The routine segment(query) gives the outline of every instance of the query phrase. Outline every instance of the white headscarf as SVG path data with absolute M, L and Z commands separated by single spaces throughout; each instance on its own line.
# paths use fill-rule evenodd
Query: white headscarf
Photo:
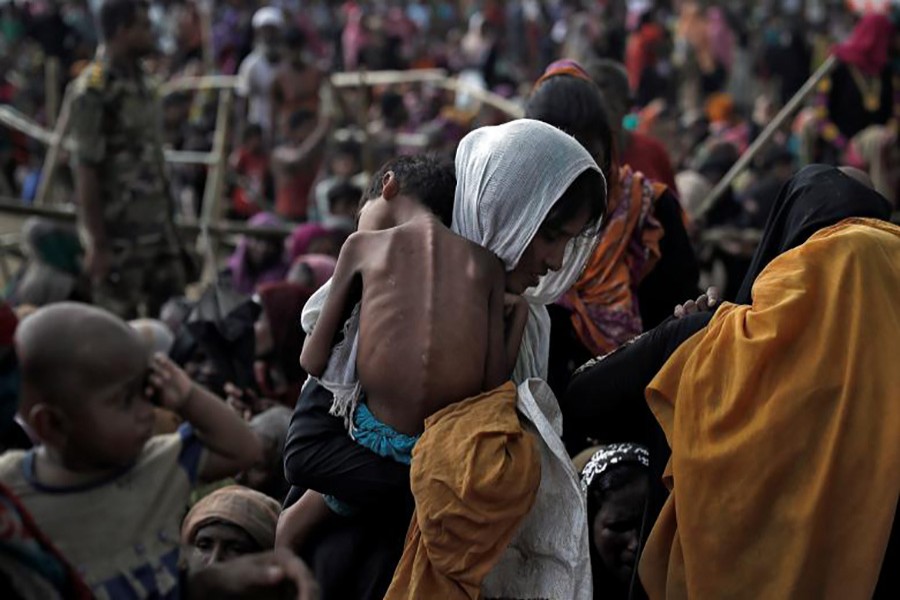
M 552 208 L 579 175 L 590 169 L 603 175 L 593 158 L 573 137 L 541 121 L 522 119 L 498 126 L 481 128 L 470 133 L 460 143 L 455 160 L 457 181 L 452 227 L 453 231 L 497 254 L 509 272 L 515 267 Z M 562 268 L 543 277 L 538 286 L 522 294 L 529 303 L 530 315 L 513 378 L 518 383 L 532 377 L 546 378 L 549 353 L 549 318 L 545 305 L 555 301 L 573 286 L 593 251 L 598 237 L 595 231 L 573 239 L 566 250 Z
M 545 305 L 554 301 L 570 288 L 581 273 L 596 244 L 597 235 L 586 234 L 569 242 L 560 271 L 548 273 L 536 287 L 525 291 L 530 313 L 513 379 L 519 385 L 517 407 L 525 420 L 525 427 L 540 439 L 541 483 L 534 503 L 508 548 L 482 584 L 485 597 L 542 597 L 587 600 L 592 599 L 586 504 L 579 477 L 561 441 L 562 418 L 558 403 L 545 381 L 549 351 L 549 318 Z M 590 168 L 603 175 L 587 151 L 572 137 L 547 124 L 532 120 L 518 120 L 499 126 L 482 128 L 467 135 L 461 142 L 456 157 L 457 184 L 452 231 L 498 254 L 508 271 L 515 267 L 553 206 L 579 175 Z M 345 325 L 345 341 L 335 348 L 321 384 L 336 394 L 334 409 L 354 398 L 358 392 L 355 364 L 358 329 L 358 312 Z M 328 294 L 330 281 L 308 301 L 301 318 L 303 329 L 310 333 Z

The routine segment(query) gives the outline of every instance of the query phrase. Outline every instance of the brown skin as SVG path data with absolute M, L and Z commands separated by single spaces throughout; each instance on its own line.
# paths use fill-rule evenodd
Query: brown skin
M 253 465 L 261 457 L 261 446 L 251 429 L 220 400 L 192 383 L 185 373 L 166 357 L 158 355 L 148 364 L 145 351 L 137 334 L 121 320 L 100 309 L 76 303 L 60 303 L 39 310 L 20 326 L 16 335 L 16 349 L 21 361 L 23 384 L 21 413 L 43 443 L 36 455 L 36 477 L 43 484 L 56 487 L 85 484 L 104 479 L 135 462 L 152 434 L 154 409 L 148 398 L 155 396 L 160 407 L 170 410 L 192 424 L 209 453 L 200 470 L 200 479 L 213 481 L 236 473 Z
M 95 166 L 80 164 L 76 170 L 76 190 L 81 210 L 81 219 L 89 237 L 84 260 L 84 268 L 90 278 L 95 282 L 104 279 L 109 272 L 112 258 L 106 230 L 103 223 L 99 181 L 101 176 L 100 170 Z M 156 48 L 151 22 L 147 10 L 139 7 L 134 22 L 129 26 L 120 28 L 106 45 L 105 52 L 109 55 L 111 63 L 119 70 L 136 79 L 141 75 L 140 60 L 150 55 Z
M 319 588 L 309 568 L 298 558 L 290 552 L 281 550 L 241 556 L 226 563 L 215 563 L 188 573 L 185 597 L 191 600 L 197 599 L 216 598 L 220 600 L 235 600 L 239 599 L 266 600 L 270 599 L 289 600 L 315 600 L 319 598 Z
M 374 408 L 371 390 L 363 376 L 363 356 L 371 356 L 379 363 L 368 364 L 367 375 L 382 379 L 390 419 L 396 411 L 412 432 L 421 431 L 429 406 L 434 410 L 477 393 L 460 393 L 434 402 L 435 397 L 419 396 L 418 404 L 405 406 L 391 399 L 409 397 L 395 390 L 399 379 L 412 395 L 423 389 L 428 377 L 428 362 L 422 360 L 424 350 L 433 348 L 443 352 L 436 358 L 448 360 L 448 369 L 434 369 L 435 375 L 453 381 L 461 372 L 456 367 L 464 367 L 471 380 L 456 379 L 474 388 L 484 368 L 481 390 L 492 389 L 492 377 L 505 382 L 514 368 L 528 317 L 528 308 L 520 295 L 549 271 L 561 269 L 567 243 L 584 230 L 590 215 L 587 206 L 559 229 L 543 225 L 526 248 L 515 268 L 500 278 L 496 256 L 479 246 L 457 244 L 460 238 L 442 226 L 414 200 L 401 195 L 393 172 L 384 177 L 382 197 L 366 203 L 359 216 L 359 231 L 376 238 L 354 249 L 350 268 L 345 244 L 333 279 L 331 292 L 313 333 L 308 337 L 300 360 L 306 372 L 320 376 L 330 355 L 333 337 L 341 323 L 353 277 L 362 277 L 363 291 L 358 369 L 371 411 L 383 420 L 384 407 Z M 333 515 L 320 493 L 309 490 L 296 504 L 281 513 L 276 534 L 276 548 L 299 549 L 321 523 Z M 385 312 L 368 317 L 375 321 L 366 331 L 366 271 L 379 287 L 373 301 Z M 443 269 L 432 269 L 428 258 L 439 251 L 445 238 L 450 249 L 446 256 L 456 259 L 440 263 Z M 455 298 L 476 298 L 487 293 L 487 307 L 457 302 Z M 334 300 L 342 260 L 346 270 L 340 283 L 345 300 Z M 408 251 L 407 235 L 428 251 L 423 255 Z M 435 310 L 430 319 L 440 321 L 423 330 L 428 321 L 422 308 L 430 306 L 433 298 Z M 395 365 L 410 366 L 424 364 L 417 374 L 406 368 L 398 372 Z M 424 331 L 432 332 L 434 342 L 423 344 Z M 430 297 L 425 293 L 438 284 L 444 289 Z M 411 236 L 397 225 L 402 222 L 412 229 Z M 402 359 L 395 355 L 399 348 L 409 352 Z M 417 420 L 402 417 L 405 408 L 408 417 L 418 412 Z M 483 281 L 479 268 L 494 282 Z M 422 315 L 422 321 L 410 322 L 415 315 Z M 393 257 L 397 247 L 406 253 Z M 391 265 L 391 275 L 384 276 L 387 265 Z M 378 238 L 378 233 L 396 237 Z M 366 345 L 367 334 L 373 342 Z
M 282 129 L 284 129 L 291 114 L 299 109 L 307 109 L 318 113 L 319 105 L 319 92 L 323 77 L 321 72 L 313 66 L 305 64 L 302 57 L 302 49 L 288 49 L 291 55 L 290 59 L 279 67 L 271 90 L 272 122 Z
M 385 175 L 383 196 L 365 204 L 360 215 L 360 231 L 350 237 L 342 250 L 334 274 L 331 291 L 316 326 L 304 345 L 300 363 L 308 373 L 320 377 L 326 365 L 337 333 L 355 299 L 351 296 L 357 281 L 362 284 L 358 365 L 360 383 L 367 392 L 367 404 L 378 419 L 401 432 L 415 435 L 423 430 L 425 418 L 450 404 L 498 386 L 508 378 L 516 356 L 510 360 L 504 347 L 503 296 L 504 277 L 501 265 L 495 255 L 446 229 L 429 210 L 416 200 L 400 193 L 400 186 L 392 171 Z M 458 302 L 463 296 L 471 301 Z M 397 365 L 408 366 L 399 371 Z
M 644 507 L 649 487 L 648 478 L 644 477 L 631 482 L 620 489 L 608 492 L 606 499 L 596 515 L 592 524 L 595 549 L 606 567 L 621 583 L 629 583 L 635 567 L 640 539 L 640 532 Z
M 238 557 L 263 551 L 245 530 L 234 524 L 223 522 L 213 522 L 198 529 L 190 545 L 190 550 L 187 557 L 189 570 L 193 570 L 213 564 L 231 561 Z

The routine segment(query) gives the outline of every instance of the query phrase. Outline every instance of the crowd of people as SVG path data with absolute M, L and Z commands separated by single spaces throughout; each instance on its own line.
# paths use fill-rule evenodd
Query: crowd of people
M 897 513 L 900 502 L 900 375 L 888 362 L 900 353 L 900 226 L 900 8 L 890 3 L 801 2 L 605 1 L 370 2 L 68 0 L 0 3 L 0 101 L 51 129 L 48 96 L 62 98 L 66 140 L 50 195 L 76 208 L 77 224 L 30 217 L 21 234 L 22 268 L 6 286 L 0 309 L 0 596 L 14 598 L 444 598 L 891 597 L 899 567 Z M 202 87 L 160 96 L 159 83 L 212 74 L 236 77 L 222 213 L 247 227 L 205 272 L 181 227 L 203 215 L 209 165 L 165 162 L 166 150 L 210 152 L 217 127 L 217 95 Z M 16 130 L 0 127 L 0 194 L 32 204 L 41 188 L 43 149 Z M 334 74 L 439 68 L 467 86 L 453 92 L 433 82 L 343 86 Z M 814 80 L 815 90 L 735 179 L 728 171 L 831 55 L 836 63 Z M 470 92 L 477 87 L 521 110 L 513 116 Z

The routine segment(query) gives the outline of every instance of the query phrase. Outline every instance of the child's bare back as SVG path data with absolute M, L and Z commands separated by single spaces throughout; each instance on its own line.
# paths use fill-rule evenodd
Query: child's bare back
M 426 214 L 390 229 L 354 233 L 342 249 L 329 299 L 320 319 L 320 326 L 332 301 L 344 308 L 362 285 L 357 369 L 368 407 L 377 418 L 401 433 L 421 434 L 425 418 L 446 406 L 502 384 L 507 378 L 503 320 L 504 272 L 500 260 L 489 251 L 451 232 L 432 215 Z M 343 293 L 349 296 L 343 299 L 336 295 Z

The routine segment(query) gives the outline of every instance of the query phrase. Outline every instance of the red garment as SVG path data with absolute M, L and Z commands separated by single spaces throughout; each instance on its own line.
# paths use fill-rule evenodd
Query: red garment
M 309 195 L 316 178 L 316 171 L 312 169 L 303 169 L 280 180 L 276 195 L 275 212 L 280 216 L 293 221 L 305 221 L 308 213 Z
M 243 148 L 239 148 L 232 160 L 232 166 L 238 176 L 242 179 L 235 188 L 232 195 L 232 209 L 238 216 L 250 217 L 261 211 L 259 200 L 264 197 L 265 181 L 269 165 L 267 156 L 263 153 L 252 153 Z
M 642 75 L 647 68 L 654 65 L 657 59 L 656 52 L 656 47 L 665 37 L 665 32 L 660 26 L 654 23 L 648 23 L 632 34 L 628 41 L 626 48 L 625 64 L 632 91 L 638 91 Z
M 842 62 L 857 67 L 864 75 L 879 76 L 888 63 L 890 43 L 893 38 L 893 26 L 890 20 L 886 15 L 873 13 L 864 16 L 854 29 L 848 40 L 841 44 L 836 45 L 833 52 Z
M 630 143 L 621 157 L 620 164 L 629 166 L 634 171 L 642 173 L 649 179 L 663 184 L 671 190 L 676 191 L 675 177 L 674 170 L 667 152 L 663 145 L 658 141 L 650 136 L 639 133 L 633 131 Z

